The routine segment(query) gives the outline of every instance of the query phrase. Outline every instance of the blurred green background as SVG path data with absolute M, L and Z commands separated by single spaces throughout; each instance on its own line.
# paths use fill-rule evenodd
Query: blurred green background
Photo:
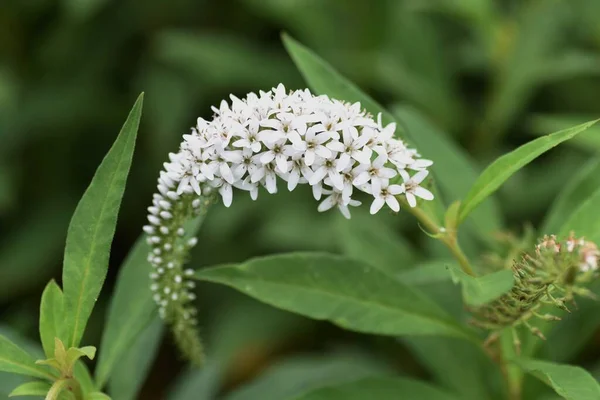
M 108 280 L 89 326 L 87 343 L 98 344 L 107 301 L 120 263 L 139 234 L 161 164 L 199 117 L 210 118 L 210 107 L 232 93 L 242 98 L 248 91 L 266 90 L 280 82 L 293 89 L 306 86 L 280 42 L 281 31 L 290 33 L 387 106 L 409 108 L 428 122 L 426 129 L 437 129 L 466 150 L 481 167 L 501 154 L 540 135 L 600 116 L 600 1 L 596 0 L 226 0 L 222 1 L 182 0 L 0 0 L 0 330 L 37 341 L 37 309 L 44 284 L 51 278 L 60 278 L 63 246 L 70 215 L 118 131 L 139 92 L 146 92 L 141 131 L 114 244 Z M 349 358 L 366 369 L 421 371 L 418 361 L 392 340 L 368 338 L 270 309 L 231 291 L 202 284 L 199 289 L 202 328 L 210 353 L 219 363 L 203 373 L 206 390 L 226 393 L 239 387 L 272 363 L 289 362 L 274 372 L 277 381 L 303 373 L 340 379 L 365 373 L 360 368 L 345 370 Z M 206 220 L 193 261 L 193 267 L 243 260 L 256 255 L 295 250 L 321 250 L 350 253 L 358 258 L 387 240 L 390 248 L 380 262 L 414 263 L 445 255 L 403 213 L 399 219 L 382 214 L 369 223 L 359 211 L 351 222 L 343 222 L 335 212 L 319 215 L 308 191 L 291 195 L 283 191 L 275 196 L 261 195 L 258 203 L 238 194 L 230 210 L 217 205 Z M 507 228 L 520 231 L 527 221 L 538 225 L 552 200 L 584 163 L 600 151 L 600 131 L 597 127 L 541 158 L 513 177 L 498 193 Z M 182 367 L 168 342 L 164 340 L 142 398 L 162 398 Z M 477 242 L 469 251 L 478 252 Z M 286 361 L 289 356 L 304 358 Z

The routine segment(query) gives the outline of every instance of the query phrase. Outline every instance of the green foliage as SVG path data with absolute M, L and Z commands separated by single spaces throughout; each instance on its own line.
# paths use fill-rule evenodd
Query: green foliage
M 9 394 L 9 397 L 28 396 L 41 396 L 45 397 L 51 387 L 50 383 L 39 381 L 34 381 L 32 382 L 28 382 L 18 386 Z
M 109 254 L 119 209 L 132 159 L 134 146 L 142 110 L 143 96 L 139 96 L 115 143 L 99 167 L 90 185 L 79 203 L 69 226 L 64 262 L 63 275 L 66 326 L 65 339 L 69 347 L 74 347 L 79 344 L 87 322 L 103 284 L 107 271 Z
M 15 344 L 10 341 L 4 336 L 0 335 L 0 371 L 8 372 L 45 379 L 52 379 L 54 377 L 50 371 L 44 367 L 36 365 L 35 359 Z
M 523 369 L 553 388 L 560 396 L 568 400 L 588 400 L 597 399 L 600 395 L 600 384 L 586 371 L 582 368 L 569 365 L 563 365 L 544 361 L 521 359 L 515 362 Z
M 472 306 L 479 306 L 492 301 L 496 299 L 512 289 L 514 282 L 513 274 L 512 270 L 502 270 L 478 277 L 474 277 L 467 274 L 458 267 L 450 264 L 447 268 L 452 276 L 453 282 L 462 284 L 463 297 L 466 304 Z
M 345 328 L 357 331 L 387 335 L 443 335 L 473 340 L 474 336 L 470 331 L 460 326 L 432 302 L 416 290 L 393 279 L 373 267 L 350 259 L 324 254 L 299 253 L 254 259 L 242 264 L 205 269 L 195 274 L 198 279 L 227 285 L 269 304 L 319 320 L 325 319 Z
M 63 335 L 61 331 L 64 316 L 63 310 L 64 304 L 63 294 L 59 286 L 52 280 L 47 285 L 42 295 L 40 310 L 40 317 L 39 326 L 41 342 L 45 353 L 48 358 L 54 355 L 55 338 L 62 339 Z
M 460 219 L 463 220 L 484 200 L 493 193 L 509 178 L 516 172 L 540 155 L 561 143 L 571 138 L 584 131 L 597 122 L 597 120 L 595 120 L 561 131 L 536 139 L 501 157 L 496 160 L 484 170 L 472 187 L 461 206 Z

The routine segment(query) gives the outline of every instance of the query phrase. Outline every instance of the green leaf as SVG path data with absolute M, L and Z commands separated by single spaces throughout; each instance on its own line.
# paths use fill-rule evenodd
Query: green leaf
M 0 371 L 8 372 L 45 379 L 53 380 L 55 377 L 51 374 L 43 367 L 36 365 L 35 359 L 26 352 L 2 335 L 0 335 Z
M 500 157 L 485 169 L 474 184 L 462 203 L 460 215 L 460 221 L 464 220 L 479 204 L 498 189 L 510 176 L 540 155 L 564 141 L 569 139 L 584 131 L 599 120 L 595 120 L 561 131 L 539 138 L 519 147 L 513 151 Z
M 600 398 L 600 385 L 587 371 L 582 368 L 574 366 L 554 363 L 550 362 L 527 359 L 520 359 L 515 362 L 523 369 L 553 388 L 559 395 L 568 400 L 596 400 Z
M 227 285 L 273 306 L 320 320 L 328 320 L 344 328 L 361 332 L 385 335 L 443 335 L 475 340 L 472 332 L 459 325 L 434 303 L 419 292 L 373 267 L 348 258 L 318 253 L 293 253 L 254 259 L 238 265 L 229 265 L 201 270 L 195 275 L 198 279 Z
M 402 271 L 395 275 L 402 282 L 410 286 L 438 282 L 448 281 L 452 278 L 447 269 L 449 265 L 454 265 L 458 268 L 460 268 L 453 259 L 443 260 L 432 260 L 421 263 L 409 269 Z
M 74 365 L 74 363 L 82 357 L 86 357 L 91 360 L 93 360 L 95 356 L 96 352 L 96 348 L 93 346 L 86 346 L 79 348 L 70 348 L 67 352 L 66 359 L 67 365 Z
M 143 102 L 143 95 L 140 95 L 132 109 L 117 139 L 97 170 L 93 179 L 78 205 L 69 226 L 65 251 L 63 274 L 63 284 L 65 304 L 66 347 L 78 347 L 88 319 L 101 290 L 107 271 L 111 244 L 116 225 L 118 213 L 132 159 Z
M 590 120 L 590 116 L 563 114 L 555 114 L 541 115 L 539 114 L 532 117 L 529 123 L 530 128 L 533 133 L 538 136 L 543 135 L 547 132 L 552 131 L 566 129 L 572 126 L 578 125 Z M 587 152 L 600 152 L 600 125 L 591 127 L 585 132 L 572 139 L 569 143 Z
M 294 400 L 363 400 L 367 398 L 371 398 L 379 400 L 396 400 L 400 398 L 415 399 L 440 400 L 458 400 L 456 397 L 424 382 L 406 378 L 366 378 L 361 380 L 336 386 L 319 389 L 310 393 L 298 397 Z
M 163 335 L 163 330 L 164 322 L 157 316 L 154 321 L 141 332 L 137 335 L 136 340 L 122 355 L 119 360 L 112 373 L 108 382 L 108 391 L 115 400 L 135 400 L 144 382 L 159 349 L 161 340 Z
M 135 343 L 139 335 L 150 323 L 155 315 L 156 306 L 149 289 L 151 282 L 149 276 L 147 258 L 150 248 L 142 234 L 133 246 L 119 271 L 117 282 L 111 301 L 101 342 L 97 368 L 95 374 L 97 384 L 102 389 L 111 375 L 113 369 L 119 361 Z M 203 221 L 204 217 L 198 217 L 187 222 L 184 230 L 192 236 L 198 231 Z
M 584 237 L 588 240 L 598 243 L 600 240 L 600 218 L 597 213 L 600 208 L 600 187 L 597 187 L 594 193 L 579 205 L 570 215 L 567 220 L 562 226 L 559 232 L 560 237 L 567 237 L 572 230 L 578 237 Z
M 62 339 L 62 334 L 61 330 L 63 322 L 63 294 L 60 288 L 53 279 L 47 285 L 42 295 L 40 310 L 40 315 L 39 326 L 41 342 L 47 357 L 50 358 L 54 356 L 54 352 L 55 338 Z
M 556 199 L 547 213 L 541 232 L 544 234 L 550 234 L 559 232 L 563 224 L 583 201 L 591 196 L 600 186 L 600 158 L 595 158 L 584 165 L 579 172 L 570 179 Z
M 417 257 L 413 249 L 399 233 L 394 231 L 384 223 L 384 219 L 371 215 L 366 215 L 357 210 L 349 221 L 341 216 L 337 220 L 337 231 L 341 250 L 344 254 L 357 260 L 362 261 L 385 272 L 394 274 L 411 267 L 414 263 Z
M 9 397 L 26 396 L 40 396 L 45 397 L 52 385 L 47 382 L 35 381 L 33 382 L 28 382 L 21 385 L 14 389 L 9 395 Z
M 140 334 L 153 319 L 156 307 L 149 289 L 151 283 L 149 278 L 147 258 L 150 248 L 142 235 L 137 241 L 127 257 L 119 271 L 117 282 L 111 301 L 101 342 L 97 368 L 95 374 L 96 381 L 99 387 L 104 387 L 116 365 L 134 343 Z
M 402 123 L 402 127 L 415 144 L 420 153 L 426 158 L 435 161 L 430 169 L 440 187 L 445 199 L 450 202 L 464 198 L 477 178 L 479 171 L 475 162 L 466 151 L 453 142 L 446 132 L 442 131 L 429 121 L 417 111 L 409 107 L 394 107 L 392 111 Z M 479 233 L 488 234 L 501 229 L 502 217 L 499 206 L 493 197 L 482 203 L 480 209 L 474 211 L 472 223 Z
M 455 265 L 449 265 L 447 268 L 451 275 L 454 282 L 462 285 L 463 296 L 465 303 L 474 306 L 479 306 L 494 300 L 512 289 L 514 282 L 513 272 L 510 270 L 502 270 L 478 277 L 474 277 L 465 273 L 461 268 Z
M 224 398 L 226 400 L 291 399 L 308 392 L 319 388 L 346 383 L 373 376 L 384 375 L 389 375 L 393 373 L 392 369 L 381 361 L 361 352 L 345 350 L 337 353 L 317 356 L 297 356 L 286 359 L 273 365 L 256 379 L 234 391 Z

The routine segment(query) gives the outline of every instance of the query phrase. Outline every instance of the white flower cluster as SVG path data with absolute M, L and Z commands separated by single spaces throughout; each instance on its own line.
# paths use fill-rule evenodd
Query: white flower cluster
M 324 211 L 336 206 L 349 219 L 348 207 L 361 204 L 352 197 L 355 188 L 372 195 L 374 199 L 369 211 L 376 214 L 386 203 L 393 211 L 399 211 L 398 195 L 404 195 L 411 206 L 416 206 L 416 196 L 426 200 L 434 199 L 432 193 L 419 185 L 428 174 L 427 168 L 433 162 L 420 158 L 416 150 L 408 148 L 402 140 L 394 138 L 396 126 L 392 123 L 383 127 L 380 116 L 376 122 L 361 109 L 360 103 L 349 104 L 323 96 L 314 96 L 307 90 L 287 92 L 282 84 L 270 91 L 250 94 L 243 100 L 233 96 L 231 106 L 224 100 L 218 108 L 213 108 L 216 116 L 210 121 L 199 118 L 191 134 L 185 135 L 178 153 L 172 154 L 161 175 L 158 189 L 166 197 L 168 192 L 205 194 L 217 189 L 227 207 L 232 204 L 233 188 L 248 191 L 253 199 L 257 199 L 259 186 L 271 193 L 277 192 L 277 176 L 287 182 L 287 187 L 291 192 L 299 183 L 309 183 L 316 201 L 326 196 L 319 206 L 319 211 Z M 400 175 L 403 184 L 390 184 L 390 179 Z
M 337 206 L 345 217 L 350 218 L 348 207 L 361 204 L 354 197 L 355 189 L 373 195 L 370 213 L 376 213 L 386 204 L 394 211 L 400 211 L 397 196 L 403 195 L 410 206 L 416 206 L 416 196 L 430 201 L 434 194 L 419 185 L 426 178 L 431 161 L 420 158 L 416 150 L 408 148 L 402 140 L 394 138 L 395 124 L 383 126 L 380 118 L 376 121 L 363 111 L 359 103 L 349 104 L 323 96 L 314 96 L 307 90 L 288 92 L 280 85 L 269 92 L 251 93 L 243 100 L 231 96 L 232 104 L 223 101 L 210 122 L 200 118 L 190 134 L 185 135 L 178 152 L 169 154 L 170 162 L 165 163 L 158 180 L 158 190 L 149 209 L 148 225 L 143 227 L 152 250 L 147 259 L 155 268 L 151 275 L 153 282 L 151 287 L 161 315 L 181 330 L 194 323 L 192 301 L 194 284 L 189 278 L 194 271 L 182 269 L 189 248 L 195 244 L 195 239 L 185 239 L 183 224 L 189 216 L 199 212 L 205 201 L 218 191 L 226 207 L 232 204 L 233 188 L 248 191 L 252 199 L 257 199 L 259 187 L 263 187 L 270 193 L 276 193 L 279 178 L 286 182 L 290 192 L 300 184 L 309 183 L 316 200 L 326 196 L 317 208 L 321 212 Z
M 584 272 L 596 270 L 599 268 L 598 261 L 600 258 L 600 251 L 594 242 L 584 240 L 584 238 L 576 238 L 572 233 L 564 243 L 560 243 L 557 239 L 555 235 L 545 236 L 535 248 L 538 253 L 542 250 L 546 249 L 558 253 L 564 248 L 568 253 L 572 253 L 576 252 L 579 256 L 579 269 Z

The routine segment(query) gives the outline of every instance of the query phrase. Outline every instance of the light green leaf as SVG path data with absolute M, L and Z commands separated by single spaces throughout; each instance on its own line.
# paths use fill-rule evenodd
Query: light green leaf
M 355 351 L 345 350 L 337 353 L 318 356 L 296 356 L 276 363 L 256 379 L 229 394 L 224 400 L 291 399 L 319 388 L 351 382 L 363 378 L 381 375 L 390 375 L 394 372 L 389 366 L 371 356 Z
M 463 298 L 466 304 L 474 306 L 478 306 L 492 301 L 509 291 L 513 288 L 514 281 L 513 272 L 510 270 L 504 270 L 498 271 L 479 277 L 474 277 L 465 273 L 461 268 L 455 265 L 449 265 L 447 268 L 452 277 L 453 281 L 462 285 Z
M 47 285 L 42 295 L 40 310 L 39 328 L 41 341 L 47 358 L 54 357 L 54 350 L 55 338 L 62 339 L 62 334 L 61 330 L 63 322 L 63 294 L 60 288 L 53 279 Z
M 448 272 L 447 267 L 454 264 L 456 268 L 460 268 L 454 260 L 449 259 L 447 260 L 432 260 L 421 263 L 409 269 L 400 272 L 395 275 L 399 280 L 408 285 L 417 285 L 424 284 L 447 281 L 451 280 L 451 276 Z
M 541 233 L 546 234 L 558 233 L 564 223 L 584 200 L 590 197 L 600 186 L 600 158 L 595 158 L 583 166 L 579 172 L 570 179 L 556 199 L 547 213 L 541 232 Z
M 83 357 L 87 357 L 88 359 L 93 360 L 95 356 L 96 352 L 96 348 L 93 346 L 87 346 L 79 348 L 69 348 L 66 354 L 66 359 L 67 365 L 74 365 L 76 361 Z
M 143 102 L 143 95 L 140 95 L 132 109 L 115 143 L 102 162 L 76 209 L 69 227 L 65 251 L 63 274 L 63 284 L 65 304 L 66 347 L 75 347 L 79 345 L 88 319 L 101 290 L 107 271 L 111 244 L 116 225 L 118 213 L 132 159 Z
M 141 333 L 137 335 L 136 340 L 124 353 L 120 358 L 112 373 L 108 382 L 108 391 L 114 400 L 135 400 L 144 382 L 159 349 L 161 340 L 163 335 L 163 330 L 164 322 L 157 316 L 154 321 L 149 325 Z
M 80 384 L 84 395 L 99 390 L 94 383 L 90 373 L 86 365 L 82 360 L 78 360 L 75 364 L 74 369 L 74 375 Z
M 600 187 L 597 187 L 594 193 L 579 205 L 570 215 L 567 220 L 562 226 L 559 232 L 560 237 L 567 237 L 572 230 L 578 237 L 584 237 L 588 240 L 598 243 L 600 240 L 600 216 L 598 216 L 598 211 L 600 208 Z
M 497 190 L 510 176 L 540 155 L 564 141 L 569 139 L 584 131 L 599 120 L 595 120 L 561 131 L 539 138 L 519 147 L 515 150 L 498 158 L 484 170 L 472 187 L 461 206 L 460 217 L 461 221 L 465 219 L 480 203 Z
M 337 237 L 339 237 L 339 246 L 344 254 L 357 260 L 364 262 L 385 272 L 393 274 L 411 267 L 414 263 L 417 257 L 411 246 L 398 232 L 394 232 L 390 227 L 385 224 L 383 219 L 372 215 L 366 215 L 358 210 L 353 213 L 352 218 L 348 220 L 340 216 L 337 220 Z
M 539 136 L 543 135 L 547 132 L 565 129 L 585 122 L 591 120 L 590 116 L 563 114 L 539 114 L 532 117 L 528 124 L 532 133 Z M 587 152 L 600 152 L 600 126 L 596 125 L 591 127 L 585 132 L 575 137 L 569 143 Z
M 515 361 L 520 367 L 553 388 L 559 395 L 568 400 L 596 400 L 600 398 L 600 385 L 587 371 L 580 367 L 543 361 L 529 359 L 520 359 Z
M 413 108 L 407 107 L 394 107 L 392 111 L 402 123 L 401 128 L 405 130 L 421 154 L 426 158 L 435 161 L 430 169 L 440 187 L 445 199 L 450 202 L 464 198 L 477 178 L 479 172 L 475 162 L 466 151 L 453 142 L 447 133 L 443 132 Z M 488 234 L 501 229 L 502 217 L 499 206 L 494 198 L 490 198 L 481 204 L 480 208 L 474 211 L 472 222 L 480 233 Z
M 48 392 L 52 386 L 47 382 L 35 381 L 33 382 L 28 382 L 21 385 L 14 389 L 9 395 L 9 397 L 26 396 L 40 396 L 44 397 Z
M 0 371 L 8 372 L 45 379 L 53 380 L 54 376 L 48 372 L 46 368 L 36 365 L 35 359 L 26 352 L 2 335 L 0 335 Z
M 361 380 L 336 386 L 319 389 L 294 399 L 296 400 L 362 400 L 369 398 L 380 400 L 396 400 L 400 398 L 415 399 L 440 400 L 458 400 L 456 397 L 424 382 L 412 379 L 404 378 L 366 378 Z
M 328 320 L 344 328 L 361 332 L 385 335 L 438 335 L 474 339 L 473 333 L 455 322 L 433 302 L 417 291 L 373 267 L 348 258 L 318 253 L 292 253 L 254 259 L 238 265 L 229 265 L 201 270 L 196 273 L 197 279 L 223 284 L 232 287 L 273 306 L 320 320 Z
M 97 384 L 101 389 L 105 385 L 112 373 L 113 368 L 136 341 L 139 335 L 148 325 L 155 315 L 156 306 L 149 288 L 151 283 L 148 272 L 147 256 L 150 250 L 144 236 L 141 236 L 130 251 L 119 271 L 117 282 L 111 301 L 100 348 L 98 363 L 95 374 Z M 185 224 L 185 230 L 190 235 L 194 235 L 199 229 L 204 219 L 202 215 L 189 221 Z

